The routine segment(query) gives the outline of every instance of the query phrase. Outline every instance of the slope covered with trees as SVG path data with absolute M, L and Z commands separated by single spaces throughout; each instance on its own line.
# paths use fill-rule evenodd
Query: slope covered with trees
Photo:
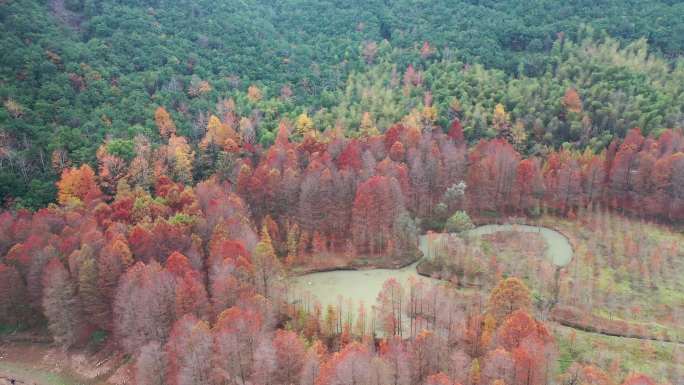
M 367 311 L 363 303 L 322 308 L 313 301 L 292 301 L 286 276 L 293 268 L 366 259 L 380 265 L 417 257 L 417 235 L 426 230 L 468 226 L 465 210 L 475 218 L 548 213 L 601 226 L 598 220 L 586 215 L 600 207 L 665 221 L 679 221 L 684 215 L 680 163 L 684 144 L 681 129 L 644 137 L 638 128 L 599 154 L 571 149 L 554 150 L 542 159 L 517 152 L 503 122 L 494 128 L 498 137 L 467 148 L 459 120 L 454 120 L 447 135 L 434 122 L 430 104 L 380 134 L 371 128 L 349 139 L 338 126 L 317 134 L 308 117 L 299 118 L 293 126 L 281 121 L 274 144 L 265 151 L 246 140 L 247 130 L 236 131 L 227 123 L 234 115 L 229 102 L 223 120 L 211 115 L 199 147 L 192 147 L 163 107 L 153 115 L 163 144 L 153 148 L 143 136 L 136 139 L 135 156 L 129 161 L 110 152 L 106 142 L 99 148 L 97 172 L 87 165 L 64 169 L 58 185 L 58 203 L 33 213 L 23 210 L 2 213 L 2 223 L 3 324 L 25 326 L 46 324 L 56 343 L 77 347 L 103 332 L 112 346 L 136 357 L 137 380 L 144 384 L 154 378 L 175 383 L 220 382 L 287 383 L 294 377 L 321 384 L 380 381 L 390 375 L 412 384 L 444 380 L 470 383 L 542 384 L 559 374 L 556 366 L 558 349 L 550 332 L 529 314 L 549 312 L 543 303 L 560 304 L 558 311 L 583 311 L 600 316 L 599 308 L 611 310 L 615 286 L 581 283 L 603 269 L 619 269 L 618 257 L 629 261 L 630 279 L 664 279 L 663 292 L 675 296 L 658 320 L 668 327 L 678 325 L 681 288 L 675 282 L 680 267 L 677 242 L 604 252 L 601 260 L 585 256 L 554 284 L 550 270 L 535 277 L 505 270 L 533 281 L 535 308 L 528 288 L 518 277 L 500 280 L 507 265 L 466 250 L 477 271 L 490 267 L 499 279 L 486 281 L 493 290 L 487 307 L 482 307 L 485 290 L 468 294 L 445 285 L 404 287 L 393 279 L 386 282 L 376 305 Z M 220 165 L 215 174 L 193 185 L 197 162 Z M 297 359 L 278 351 L 292 348 L 301 353 Z M 619 370 L 611 376 L 618 382 L 626 374 Z M 560 373 L 575 376 L 568 366 Z M 312 344 L 307 353 L 302 337 Z M 283 371 L 284 367 L 302 368 L 293 372 Z M 644 264 L 661 261 L 650 270 Z M 466 219 L 448 219 L 455 213 Z M 629 305 L 630 296 L 618 300 Z
M 682 235 L 674 230 L 684 222 L 684 27 L 682 4 L 669 1 L 624 2 L 478 1 L 176 1 L 0 0 L 0 200 L 0 331 L 42 330 L 63 348 L 95 348 L 126 355 L 125 368 L 137 384 L 324 385 L 350 384 L 407 385 L 678 384 L 684 377 L 680 340 L 684 304 Z M 375 304 L 345 301 L 323 308 L 315 298 L 292 290 L 290 275 L 317 269 L 402 266 L 420 258 L 419 237 L 429 231 L 461 233 L 479 223 L 512 219 L 556 228 L 567 236 L 577 254 L 565 269 L 550 265 L 541 238 L 505 232 L 473 241 L 459 235 L 439 246 L 423 272 L 444 281 L 385 281 Z M 629 336 L 640 342 L 622 344 L 611 336 Z
M 418 5 L 408 1 L 320 2 L 270 2 L 84 1 L 50 1 L 20 0 L 0 3 L 2 38 L 0 107 L 0 176 L 3 200 L 33 209 L 55 200 L 54 183 L 65 164 L 95 164 L 97 146 L 104 138 L 111 138 L 110 146 L 119 156 L 132 158 L 133 137 L 142 133 L 158 143 L 152 118 L 154 109 L 163 105 L 177 123 L 179 131 L 193 142 L 200 136 L 210 114 L 217 113 L 216 102 L 233 97 L 240 115 L 250 120 L 256 144 L 271 145 L 280 118 L 320 114 L 325 123 L 316 125 L 319 130 L 334 124 L 343 110 L 345 130 L 357 131 L 365 111 L 371 113 L 370 119 L 382 131 L 412 109 L 424 96 L 403 100 L 400 92 L 382 87 L 380 94 L 362 97 L 379 108 L 387 101 L 399 98 L 401 103 L 370 112 L 367 107 L 351 109 L 342 97 L 360 98 L 386 81 L 394 84 L 402 79 L 433 92 L 443 129 L 448 130 L 450 98 L 457 97 L 466 112 L 464 124 L 470 142 L 491 134 L 485 127 L 496 104 L 501 102 L 525 126 L 530 148 L 538 141 L 555 146 L 570 140 L 601 147 L 636 125 L 647 131 L 681 126 L 681 65 L 674 64 L 684 48 L 680 4 L 660 1 L 626 5 L 618 1 L 594 3 L 437 1 Z M 645 36 L 653 52 L 667 61 L 648 59 L 643 41 L 622 54 L 616 52 L 617 42 L 608 42 L 603 50 L 588 46 L 566 49 L 564 42 L 583 42 L 586 37 L 601 41 L 604 30 L 625 44 Z M 573 87 L 578 93 L 569 115 L 561 107 L 559 99 Z M 489 69 L 462 72 L 477 62 Z M 380 68 L 368 68 L 378 62 L 392 63 Z M 372 87 L 362 81 L 369 76 Z

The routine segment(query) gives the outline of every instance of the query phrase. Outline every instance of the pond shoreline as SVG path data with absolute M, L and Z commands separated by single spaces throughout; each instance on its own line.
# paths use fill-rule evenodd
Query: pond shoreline
M 416 270 L 417 274 L 423 277 L 434 279 L 444 282 L 448 282 L 453 284 L 453 281 L 447 279 L 434 276 L 425 266 L 431 262 L 425 259 L 421 259 L 416 266 Z M 461 288 L 476 289 L 480 289 L 484 285 L 470 282 L 463 282 L 458 280 L 455 287 Z
M 420 237 L 419 247 L 420 253 L 409 260 L 405 260 L 400 264 L 379 264 L 355 266 L 353 265 L 314 269 L 293 274 L 289 279 L 294 295 L 309 298 L 314 297 L 324 306 L 338 304 L 341 297 L 352 303 L 362 302 L 366 304 L 374 304 L 386 280 L 392 278 L 404 284 L 408 283 L 412 279 L 417 279 L 436 282 L 449 282 L 424 273 L 419 267 L 423 261 L 430 257 L 430 242 L 453 233 L 428 233 Z M 479 226 L 469 231 L 472 235 L 477 236 L 505 231 L 516 230 L 516 225 L 520 226 L 517 231 L 532 233 L 540 233 L 544 238 L 547 244 L 546 255 L 555 266 L 566 266 L 573 258 L 573 248 L 568 237 L 564 234 L 553 229 L 537 225 L 513 224 L 509 223 L 505 225 L 493 224 Z M 460 287 L 475 287 L 463 283 Z M 377 267 L 381 265 L 390 267 Z
M 493 220 L 489 221 L 473 219 L 476 227 L 491 225 L 509 225 L 513 226 L 518 225 L 522 225 L 536 227 L 542 227 L 557 232 L 565 238 L 571 246 L 573 253 L 573 260 L 574 258 L 574 251 L 577 249 L 578 243 L 575 237 L 567 234 L 564 229 L 560 228 L 554 223 L 549 223 L 542 220 L 544 218 L 555 218 L 555 216 L 542 216 L 537 219 L 522 217 L 508 217 L 509 221 L 501 221 Z M 562 270 L 570 264 L 570 262 L 565 266 L 561 267 Z
M 396 270 L 405 268 L 415 264 L 417 273 L 423 277 L 432 278 L 428 273 L 421 272 L 418 268 L 423 262 L 425 256 L 419 246 L 418 254 L 409 260 L 404 260 L 394 264 L 390 261 L 386 263 L 379 263 L 360 265 L 352 263 L 347 265 L 305 268 L 301 270 L 294 271 L 290 270 L 288 272 L 291 278 L 300 277 L 311 274 L 341 271 L 360 271 L 381 269 Z M 576 249 L 577 241 L 565 233 L 564 230 L 559 228 L 555 225 L 525 218 L 520 218 L 522 222 L 500 221 L 495 220 L 489 221 L 476 221 L 476 228 L 487 226 L 501 225 L 502 226 L 508 225 L 514 227 L 517 225 L 544 228 L 551 230 L 563 236 L 571 247 L 574 257 L 574 250 Z M 421 239 L 429 234 L 442 235 L 457 233 L 439 232 L 427 232 L 419 235 Z M 569 265 L 573 258 L 571 257 L 570 261 L 565 265 L 559 267 L 562 269 Z M 473 287 L 468 285 L 466 287 Z
M 410 266 L 422 260 L 424 256 L 421 250 L 417 250 L 418 253 L 413 258 L 399 261 L 396 263 L 383 263 L 358 265 L 352 264 L 341 266 L 316 267 L 295 271 L 290 270 L 289 273 L 292 278 L 299 277 L 311 274 L 341 271 L 361 271 L 382 269 L 393 270 L 399 270 Z

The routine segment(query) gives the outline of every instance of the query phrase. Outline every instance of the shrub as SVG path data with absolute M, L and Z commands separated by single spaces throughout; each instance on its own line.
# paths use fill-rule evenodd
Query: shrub
M 447 220 L 445 227 L 445 231 L 450 232 L 454 232 L 458 233 L 469 230 L 474 228 L 474 225 L 469 216 L 465 211 L 458 210 Z

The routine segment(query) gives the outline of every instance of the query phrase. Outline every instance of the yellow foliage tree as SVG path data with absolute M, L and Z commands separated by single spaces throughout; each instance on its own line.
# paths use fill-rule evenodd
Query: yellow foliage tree
M 496 320 L 491 314 L 487 314 L 484 319 L 484 325 L 480 343 L 483 350 L 485 350 L 489 346 L 493 339 L 496 327 Z
M 479 385 L 481 381 L 481 371 L 480 364 L 478 359 L 474 359 L 471 364 L 470 372 L 469 374 L 470 380 L 470 384 L 473 385 Z
M 460 102 L 458 98 L 454 97 L 451 101 L 449 105 L 449 110 L 452 114 L 456 114 L 461 112 L 462 111 L 462 107 Z
M 527 134 L 523 123 L 521 120 L 517 120 L 515 124 L 512 129 L 513 144 L 518 151 L 522 151 L 524 149 L 524 145 L 527 139 Z
M 402 122 L 404 126 L 413 128 L 418 130 L 419 135 L 421 130 L 420 128 L 422 124 L 422 112 L 416 109 L 412 109 L 409 114 L 403 117 Z
M 266 298 L 270 298 L 273 293 L 273 287 L 281 274 L 282 268 L 280 262 L 277 257 L 266 224 L 262 226 L 261 238 L 255 247 L 253 257 L 254 270 L 256 285 L 259 293 Z
M 178 181 L 185 183 L 190 183 L 192 180 L 192 173 L 194 154 L 185 137 L 181 136 L 171 135 L 167 149 L 167 156 L 170 163 L 174 178 Z
M 232 149 L 239 141 L 238 135 L 234 129 L 227 124 L 220 121 L 220 119 L 214 115 L 210 116 L 207 126 L 207 131 L 202 144 L 207 144 L 211 143 L 222 147 L 227 150 Z
M 368 112 L 364 112 L 362 116 L 360 127 L 360 136 L 365 137 L 379 135 L 379 131 L 375 125 L 372 118 L 371 114 Z
M 312 120 L 307 113 L 301 113 L 297 118 L 295 124 L 295 134 L 300 136 L 304 136 L 314 129 L 314 125 Z
M 505 111 L 505 107 L 500 103 L 495 106 L 493 118 L 493 124 L 496 128 L 500 129 L 508 125 L 510 118 L 509 114 Z
M 11 98 L 7 98 L 3 103 L 6 109 L 13 118 L 20 118 L 24 113 L 24 108 L 19 103 L 15 101 Z
M 438 115 L 436 107 L 432 106 L 425 106 L 423 109 L 423 113 L 422 113 L 424 121 L 429 125 L 432 125 L 437 119 L 437 115 Z

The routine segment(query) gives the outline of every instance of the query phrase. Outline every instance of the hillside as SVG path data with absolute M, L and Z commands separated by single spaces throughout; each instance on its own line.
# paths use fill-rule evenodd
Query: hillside
M 684 25 L 683 3 L 671 1 L 517 1 L 109 0 L 0 0 L 0 382 L 76 385 L 681 385 L 684 379 Z

